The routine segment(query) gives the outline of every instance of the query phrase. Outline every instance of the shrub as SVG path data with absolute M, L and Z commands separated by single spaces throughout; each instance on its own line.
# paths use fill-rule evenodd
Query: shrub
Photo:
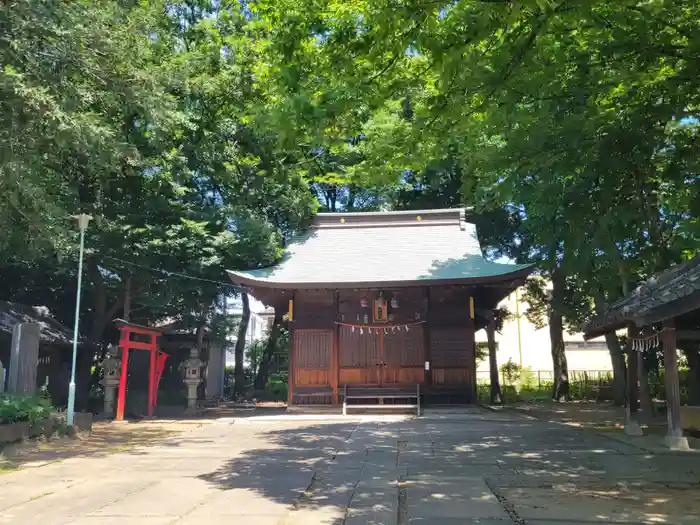
M 501 365 L 500 369 L 505 385 L 513 385 L 518 382 L 521 374 L 521 367 L 510 359 L 505 364 Z
M 525 367 L 520 369 L 520 376 L 518 384 L 519 386 L 519 390 L 527 389 L 531 390 L 536 388 L 537 384 L 537 377 L 530 367 Z
M 490 404 L 490 384 L 478 383 L 477 386 L 477 398 L 478 402 L 486 404 Z
M 0 396 L 0 424 L 8 424 L 28 421 L 34 423 L 46 419 L 49 415 L 54 410 L 48 398 L 42 396 L 30 395 L 16 395 L 6 394 Z
M 271 378 L 264 390 L 256 390 L 253 396 L 259 401 L 287 401 L 288 397 L 288 385 L 284 382 L 277 380 Z
M 518 393 L 515 386 L 506 384 L 501 387 L 502 394 L 502 398 L 504 403 L 514 402 L 518 400 Z

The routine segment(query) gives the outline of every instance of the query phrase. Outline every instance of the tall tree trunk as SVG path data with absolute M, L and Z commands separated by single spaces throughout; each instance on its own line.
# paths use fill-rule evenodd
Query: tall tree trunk
M 605 334 L 606 343 L 611 359 L 613 371 L 613 404 L 620 406 L 624 406 L 626 401 L 626 374 L 627 374 L 625 357 L 618 337 L 616 333 L 612 332 Z
M 130 271 L 126 277 L 124 297 L 123 318 L 126 322 L 130 320 L 131 305 L 132 295 L 132 275 Z
M 257 375 L 256 376 L 254 385 L 256 390 L 262 390 L 266 387 L 269 377 L 270 366 L 274 357 L 274 353 L 276 349 L 281 329 L 282 320 L 284 315 L 283 308 L 277 306 L 275 309 L 274 321 L 270 331 L 269 337 L 262 355 Z
M 487 333 L 489 357 L 490 381 L 490 399 L 492 404 L 500 404 L 503 402 L 501 389 L 500 385 L 496 351 L 495 331 L 495 319 L 491 319 L 487 326 Z
M 554 378 L 552 397 L 555 401 L 560 402 L 570 399 L 570 390 L 567 359 L 565 353 L 565 348 L 563 336 L 563 316 L 561 310 L 561 306 L 563 303 L 564 285 L 564 277 L 560 269 L 556 268 L 552 273 L 552 298 L 549 311 L 549 329 Z
M 234 351 L 234 399 L 239 398 L 245 395 L 245 384 L 244 361 L 245 346 L 246 336 L 250 318 L 250 312 L 249 299 L 247 294 L 244 291 L 241 296 L 243 310 L 242 315 L 238 329 L 237 339 Z
M 201 359 L 201 353 L 203 345 L 204 338 L 206 327 L 206 322 L 202 321 L 198 326 L 196 332 L 196 338 L 195 347 L 197 350 L 198 355 Z
M 611 359 L 613 371 L 613 401 L 615 405 L 624 406 L 626 399 L 626 366 L 625 357 L 618 337 L 615 332 L 610 332 L 605 334 L 606 343 Z M 595 295 L 594 300 L 596 313 L 600 315 L 605 312 L 605 306 L 602 294 L 599 290 Z

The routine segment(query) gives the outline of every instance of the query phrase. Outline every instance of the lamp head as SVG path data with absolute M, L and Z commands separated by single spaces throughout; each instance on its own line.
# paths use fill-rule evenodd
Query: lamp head
M 91 215 L 85 214 L 81 214 L 77 215 L 74 215 L 73 218 L 78 220 L 79 229 L 82 231 L 86 229 L 88 227 L 89 221 L 93 218 Z

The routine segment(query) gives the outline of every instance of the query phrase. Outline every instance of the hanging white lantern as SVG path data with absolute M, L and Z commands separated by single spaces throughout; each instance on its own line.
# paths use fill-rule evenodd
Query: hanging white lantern
M 394 294 L 391 300 L 391 305 L 392 309 L 396 309 L 399 308 L 399 302 L 397 297 L 396 294 Z

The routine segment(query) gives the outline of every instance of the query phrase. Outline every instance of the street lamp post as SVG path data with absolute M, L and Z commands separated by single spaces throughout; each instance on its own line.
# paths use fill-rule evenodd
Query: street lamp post
M 69 394 L 67 412 L 67 424 L 73 426 L 75 401 L 75 392 L 76 388 L 75 381 L 77 353 L 79 318 L 82 280 L 85 230 L 93 216 L 85 214 L 81 214 L 73 217 L 78 220 L 78 224 L 80 232 L 80 244 L 78 270 L 78 276 L 74 328 L 73 341 L 72 360 L 71 379 L 69 385 Z

